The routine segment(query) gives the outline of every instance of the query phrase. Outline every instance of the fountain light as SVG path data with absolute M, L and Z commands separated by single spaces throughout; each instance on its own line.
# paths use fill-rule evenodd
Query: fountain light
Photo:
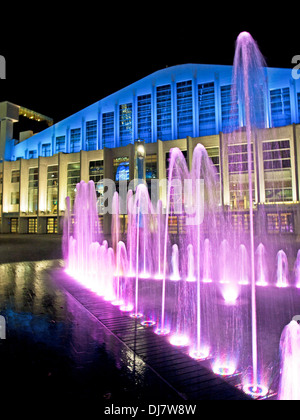
M 168 328 L 158 328 L 155 330 L 155 334 L 159 335 L 160 336 L 165 336 L 169 334 L 170 333 L 170 329 Z
M 110 303 L 114 306 L 122 306 L 124 305 L 124 301 L 122 300 L 114 300 Z
M 204 348 L 197 349 L 193 348 L 189 353 L 189 356 L 194 359 L 198 361 L 200 361 L 207 360 L 210 356 L 210 350 L 208 347 L 204 347 Z
M 182 347 L 183 347 L 187 346 L 189 343 L 189 337 L 185 335 L 175 334 L 173 335 L 172 335 L 169 341 L 171 342 L 169 343 L 175 346 Z
M 133 306 L 132 304 L 129 304 L 125 305 L 121 305 L 119 309 L 123 312 L 131 312 L 133 310 Z
M 147 327 L 151 327 L 155 325 L 156 323 L 155 321 L 148 319 L 150 320 L 145 320 L 141 322 L 141 325 Z
M 228 360 L 218 359 L 216 360 L 215 360 L 212 366 L 212 368 L 213 372 L 217 375 L 226 377 L 235 375 L 236 373 L 236 362 L 231 360 L 232 361 Z
M 266 386 L 259 384 L 256 385 L 252 384 L 247 384 L 243 386 L 243 392 L 248 395 L 255 399 L 262 399 L 268 396 L 269 392 L 268 386 L 267 388 Z
M 139 274 L 139 278 L 142 279 L 148 279 L 150 278 L 150 274 L 147 272 L 143 272 Z
M 187 282 L 196 282 L 196 277 L 194 276 L 188 276 L 186 279 Z
M 143 314 L 141 313 L 132 313 L 131 312 L 130 317 L 135 319 L 139 319 L 143 317 Z
M 223 291 L 222 289 L 222 294 L 224 299 L 227 304 L 235 304 L 239 296 L 239 292 L 238 288 L 231 285 L 232 286 L 225 287 Z
M 202 282 L 203 280 L 203 283 L 212 283 L 212 279 L 210 278 L 203 278 Z

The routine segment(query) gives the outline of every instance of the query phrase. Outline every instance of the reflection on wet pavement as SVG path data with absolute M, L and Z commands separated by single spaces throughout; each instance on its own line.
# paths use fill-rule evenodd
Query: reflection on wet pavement
M 144 362 L 118 340 L 93 317 L 70 295 L 54 284 L 48 271 L 62 266 L 62 260 L 14 263 L 0 265 L 0 315 L 4 316 L 6 324 L 6 339 L 0 340 L 0 369 L 2 398 L 19 397 L 29 401 L 38 399 L 47 401 L 55 395 L 55 402 L 71 400 L 92 402 L 111 401 L 130 401 L 141 402 L 168 399 L 178 399 L 178 395 L 155 375 Z

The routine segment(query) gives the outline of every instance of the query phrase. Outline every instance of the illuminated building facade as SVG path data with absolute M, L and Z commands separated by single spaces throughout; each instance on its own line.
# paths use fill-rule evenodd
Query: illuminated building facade
M 120 180 L 132 180 L 135 176 L 135 161 L 137 141 L 141 141 L 145 149 L 145 161 L 144 176 L 150 187 L 150 180 L 166 178 L 169 150 L 174 147 L 181 148 L 190 166 L 193 150 L 198 142 L 204 145 L 217 171 L 220 190 L 220 204 L 228 210 L 234 226 L 248 226 L 248 200 L 246 139 L 242 133 L 237 144 L 230 144 L 227 131 L 235 129 L 243 133 L 243 114 L 239 106 L 238 98 L 234 99 L 231 94 L 232 66 L 187 64 L 160 70 L 105 98 L 55 124 L 47 117 L 8 102 L 1 102 L 0 107 L 1 130 L 0 135 L 0 210 L 2 232 L 39 233 L 55 233 L 61 231 L 60 221 L 65 211 L 65 197 L 69 196 L 73 204 L 77 182 L 93 180 L 99 187 L 103 178 L 113 179 L 118 184 Z M 300 235 L 300 183 L 300 80 L 294 80 L 290 69 L 267 68 L 269 95 L 264 101 L 263 117 L 265 129 L 261 131 L 260 139 L 253 147 L 253 194 L 256 212 L 255 221 L 257 234 L 263 230 L 271 234 L 281 234 Z M 36 134 L 30 131 L 20 133 L 19 139 L 13 139 L 13 124 L 18 121 L 20 115 L 33 119 L 46 121 L 49 127 Z M 103 232 L 109 232 L 110 218 L 100 216 Z M 123 215 L 121 226 L 126 231 L 126 216 Z M 161 188 L 160 197 L 164 203 L 165 191 Z M 175 220 L 174 232 L 180 227 Z

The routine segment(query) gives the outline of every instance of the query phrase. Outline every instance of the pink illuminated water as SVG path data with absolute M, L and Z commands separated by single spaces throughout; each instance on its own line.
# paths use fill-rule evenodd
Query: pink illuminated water
M 281 364 L 279 389 L 278 396 L 278 400 L 300 400 L 300 374 L 299 376 L 300 368 L 300 326 L 296 321 L 292 320 L 284 329 L 281 336 L 280 343 Z
M 168 186 L 165 200 L 152 205 L 146 185 L 140 183 L 134 191 L 129 190 L 127 196 L 127 234 L 125 238 L 121 232 L 119 212 L 120 206 L 118 193 L 114 194 L 112 202 L 113 209 L 111 235 L 106 241 L 99 232 L 95 190 L 93 182 L 78 184 L 74 208 L 74 224 L 71 223 L 71 214 L 68 200 L 64 222 L 63 246 L 67 272 L 91 290 L 116 305 L 149 328 L 155 326 L 157 335 L 168 335 L 171 344 L 184 349 L 190 356 L 200 361 L 213 356 L 212 369 L 220 376 L 232 376 L 238 369 L 251 375 L 245 374 L 244 391 L 258 399 L 268 393 L 268 388 L 260 382 L 263 362 L 259 363 L 259 343 L 267 341 L 268 330 L 259 336 L 257 325 L 257 294 L 269 291 L 271 283 L 278 294 L 289 286 L 288 257 L 281 249 L 277 254 L 277 258 L 270 262 L 265 244 L 254 241 L 254 224 L 253 220 L 254 196 L 245 197 L 249 202 L 249 229 L 233 229 L 220 203 L 220 187 L 217 172 L 203 145 L 199 143 L 194 149 L 191 162 L 187 160 L 179 148 L 171 148 L 168 169 Z M 231 146 L 247 141 L 247 191 L 251 191 L 255 181 L 252 171 L 251 146 L 256 140 L 256 131 L 262 124 L 260 95 L 265 83 L 264 63 L 257 46 L 249 34 L 243 32 L 237 40 L 233 80 L 233 94 L 239 98 L 244 129 L 231 132 L 226 135 Z M 281 345 L 284 370 L 280 387 L 281 397 L 294 380 L 289 373 L 295 360 L 287 350 L 293 346 L 293 357 L 297 353 L 298 333 L 294 324 L 287 331 Z M 182 229 L 175 233 L 170 230 L 169 223 L 176 214 L 180 200 L 183 206 Z M 294 268 L 295 285 L 300 289 L 300 250 Z M 182 191 L 176 190 L 178 182 L 185 186 Z M 265 319 L 269 316 L 267 311 L 262 309 Z

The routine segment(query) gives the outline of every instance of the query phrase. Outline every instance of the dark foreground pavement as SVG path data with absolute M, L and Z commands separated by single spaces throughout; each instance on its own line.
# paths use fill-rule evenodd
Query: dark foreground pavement
M 7 403 L 17 401 L 27 406 L 37 403 L 43 403 L 45 407 L 61 404 L 75 406 L 82 403 L 87 407 L 98 407 L 101 419 L 105 408 L 135 406 L 146 409 L 142 414 L 146 415 L 149 405 L 166 404 L 182 404 L 187 405 L 192 401 L 188 396 L 178 391 L 173 381 L 165 378 L 164 353 L 166 345 L 163 341 L 160 355 L 160 343 L 152 342 L 152 336 L 138 328 L 137 333 L 142 334 L 146 340 L 145 345 L 140 345 L 140 349 L 132 348 L 135 332 L 126 320 L 120 323 L 111 318 L 111 327 L 106 325 L 97 315 L 98 304 L 91 303 L 89 295 L 79 287 L 64 283 L 60 280 L 62 262 L 61 257 L 61 237 L 45 235 L 0 235 L 0 314 L 4 317 L 6 325 L 6 338 L 0 339 L 0 359 L 1 399 Z M 226 390 L 219 395 L 221 400 L 227 394 L 232 399 L 243 399 L 244 395 L 235 390 L 231 390 L 221 383 L 221 388 Z M 149 348 L 156 346 L 156 355 L 149 364 L 142 353 Z M 121 330 L 128 328 L 126 339 L 113 331 L 116 326 Z M 219 394 L 211 390 L 203 394 L 216 400 Z M 177 375 L 171 366 L 166 372 L 174 379 Z M 188 366 L 195 382 L 196 376 L 193 368 Z M 177 364 L 186 363 L 186 360 L 178 360 Z M 161 374 L 156 373 L 160 364 Z M 220 386 L 221 381 L 217 380 L 216 385 Z M 57 271 L 58 276 L 53 275 L 53 271 Z M 187 373 L 185 383 L 189 382 Z

